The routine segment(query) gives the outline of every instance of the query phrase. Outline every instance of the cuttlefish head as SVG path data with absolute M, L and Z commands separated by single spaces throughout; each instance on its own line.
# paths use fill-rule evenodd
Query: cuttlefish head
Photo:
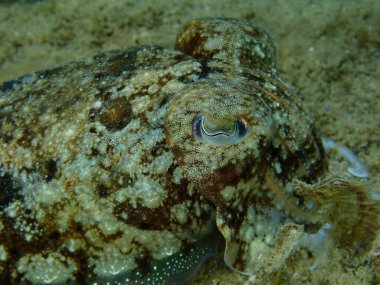
M 270 110 L 260 98 L 259 90 L 250 85 L 245 85 L 244 78 L 237 81 L 231 80 L 223 80 L 205 79 L 188 86 L 177 95 L 168 108 L 166 122 L 166 133 L 167 141 L 172 150 L 186 177 L 193 187 L 202 193 L 215 205 L 217 212 L 216 222 L 227 243 L 225 255 L 225 261 L 234 269 L 245 274 L 250 274 L 255 269 L 252 260 L 256 257 L 252 252 L 251 238 L 255 237 L 253 225 L 264 211 L 266 218 L 260 222 L 266 228 L 265 224 L 270 224 L 275 220 L 276 226 L 272 229 L 267 229 L 273 234 L 279 230 L 279 226 L 282 222 L 282 217 L 271 205 L 270 199 L 260 189 L 260 177 L 256 174 L 260 172 L 261 162 L 265 159 L 267 147 L 271 144 L 276 126 L 272 117 Z M 260 235 L 266 232 L 261 229 Z
M 206 79 L 190 85 L 181 91 L 172 102 L 167 110 L 166 127 L 167 141 L 190 181 L 206 188 L 210 195 L 218 189 L 240 182 L 242 178 L 249 179 L 256 161 L 260 160 L 272 138 L 275 127 L 270 111 L 260 97 L 252 94 L 245 86 L 241 86 L 237 83 L 220 80 Z

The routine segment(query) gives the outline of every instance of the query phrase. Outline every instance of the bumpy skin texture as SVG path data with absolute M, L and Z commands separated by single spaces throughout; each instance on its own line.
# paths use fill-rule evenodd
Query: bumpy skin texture
M 179 33 L 174 51 L 155 47 L 143 47 L 122 51 L 108 52 L 51 70 L 34 73 L 1 85 L 0 108 L 1 146 L 0 150 L 1 182 L 0 205 L 0 281 L 44 283 L 51 279 L 56 283 L 73 280 L 77 283 L 93 280 L 112 281 L 113 276 L 127 273 L 151 261 L 160 260 L 203 237 L 211 226 L 214 208 L 218 227 L 226 240 L 225 262 L 232 268 L 247 275 L 265 276 L 281 268 L 306 228 L 333 221 L 333 203 L 338 195 L 322 198 L 331 184 L 336 186 L 331 193 L 342 191 L 344 182 L 336 179 L 331 182 L 318 181 L 326 174 L 326 162 L 323 148 L 312 119 L 291 88 L 279 78 L 275 69 L 273 45 L 267 33 L 247 22 L 230 19 L 202 19 L 188 22 Z M 355 188 L 349 198 L 355 208 L 349 218 L 361 216 Z M 234 139 L 224 145 L 231 135 Z
M 57 254 L 60 263 L 69 263 L 70 272 L 63 274 L 62 279 L 97 275 L 104 276 L 137 268 L 140 259 L 160 259 L 180 250 L 183 242 L 195 242 L 210 226 L 210 206 L 200 194 L 193 189 L 166 142 L 165 133 L 165 114 L 173 96 L 186 85 L 198 79 L 202 66 L 192 58 L 179 52 L 155 47 L 143 47 L 125 51 L 108 52 L 60 68 L 28 75 L 20 79 L 2 85 L 1 104 L 1 133 L 2 145 L 0 153 L 2 170 L 1 217 L 1 242 L 8 257 L 1 262 L 3 278 L 8 278 L 10 274 L 15 274 L 17 280 L 26 272 L 25 277 L 34 283 L 45 277 L 27 272 L 28 268 L 35 266 L 41 271 L 48 261 L 38 254 L 52 255 Z M 20 270 L 20 260 L 25 264 Z
M 299 237 L 304 227 L 283 221 L 293 213 L 284 210 L 276 194 L 267 189 L 266 180 L 267 171 L 282 186 L 298 177 L 311 183 L 324 171 L 325 163 L 324 151 L 311 117 L 289 87 L 277 75 L 274 62 L 274 49 L 269 37 L 264 31 L 245 22 L 234 20 L 213 20 L 191 21 L 179 32 L 176 47 L 201 61 L 208 71 L 206 77 L 184 88 L 169 107 L 167 118 L 167 138 L 170 145 L 189 179 L 213 202 L 217 209 L 217 225 L 227 241 L 225 259 L 228 265 L 244 274 L 250 274 L 268 271 L 280 264 L 267 264 L 275 259 L 274 255 L 288 255 L 296 240 L 280 249 L 275 244 L 287 243 L 281 239 L 290 239 L 290 235 Z M 239 118 L 247 124 L 248 134 L 237 144 L 219 147 L 193 140 L 192 122 L 198 113 L 212 119 L 233 122 Z M 256 261 L 260 254 L 265 256 L 265 262 Z

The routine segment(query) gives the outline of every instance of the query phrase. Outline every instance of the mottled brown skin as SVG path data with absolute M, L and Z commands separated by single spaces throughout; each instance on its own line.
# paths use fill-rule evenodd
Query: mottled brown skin
M 171 233 L 178 244 L 193 242 L 204 235 L 210 225 L 211 207 L 199 193 L 194 191 L 185 177 L 175 180 L 178 163 L 172 159 L 171 151 L 164 138 L 164 111 L 177 89 L 199 77 L 201 66 L 193 59 L 177 51 L 172 51 L 156 47 L 143 47 L 122 51 L 109 52 L 66 65 L 56 69 L 30 74 L 11 82 L 3 83 L 1 97 L 1 181 L 2 185 L 0 211 L 2 226 L 0 239 L 8 256 L 1 264 L 0 279 L 4 282 L 20 282 L 28 279 L 17 271 L 17 262 L 24 256 L 42 253 L 56 252 L 75 263 L 77 268 L 71 278 L 77 281 L 96 279 L 95 266 L 89 259 L 95 258 L 102 247 L 110 246 L 125 239 L 125 244 L 130 244 L 124 258 L 133 256 L 137 265 L 140 254 L 148 260 L 155 257 L 144 240 L 139 241 L 142 232 L 162 243 L 166 238 L 159 233 Z M 162 196 L 157 203 L 143 201 L 145 193 L 133 199 L 128 198 L 134 193 L 131 187 L 146 187 L 144 178 L 153 181 L 162 189 Z M 38 200 L 38 188 L 50 186 L 61 189 L 60 198 L 49 201 Z M 177 221 L 171 210 L 186 202 L 186 211 L 184 220 Z M 72 253 L 67 247 L 71 239 L 78 239 L 83 243 Z M 108 233 L 101 227 L 103 217 L 105 226 L 109 223 L 117 227 Z M 20 203 L 16 218 L 10 214 L 9 207 Z M 154 160 L 167 154 L 166 169 L 158 170 L 164 162 Z M 139 105 L 132 103 L 145 96 L 144 109 L 139 112 Z M 20 220 L 30 224 L 35 231 L 19 224 Z M 160 138 L 150 143 L 150 138 L 158 133 Z M 129 169 L 128 164 L 136 163 L 134 169 Z M 155 91 L 147 90 L 156 83 Z M 181 247 L 174 247 L 172 251 L 177 252 Z M 89 171 L 89 176 L 83 175 L 83 171 Z M 93 238 L 88 237 L 90 232 L 95 233 Z M 137 159 L 130 158 L 137 153 Z M 92 164 L 92 169 L 84 170 Z M 124 194 L 126 198 L 117 198 Z M 93 217 L 99 211 L 98 218 Z
M 225 260 L 233 269 L 248 275 L 256 275 L 258 279 L 281 268 L 303 232 L 314 232 L 322 225 L 328 222 L 334 225 L 333 236 L 343 244 L 369 244 L 377 224 L 377 211 L 374 203 L 359 185 L 348 181 L 346 176 L 331 176 L 327 170 L 327 163 L 323 147 L 312 117 L 297 97 L 295 91 L 279 77 L 275 68 L 273 45 L 268 34 L 244 21 L 219 19 L 192 20 L 184 26 L 178 35 L 176 48 L 198 59 L 203 65 L 205 78 L 186 87 L 168 109 L 167 129 L 169 144 L 175 150 L 178 160 L 198 189 L 208 197 L 217 208 L 217 225 L 227 241 Z M 234 145 L 216 146 L 194 140 L 191 122 L 198 113 L 214 120 L 233 121 L 243 118 L 250 132 L 242 141 Z M 252 233 L 243 238 L 242 234 L 261 224 L 266 228 L 275 227 L 270 232 Z M 280 222 L 268 218 L 274 210 Z M 256 215 L 255 219 L 248 219 L 250 211 Z M 261 251 L 262 239 L 266 244 Z M 264 221 L 258 221 L 257 217 L 264 217 Z M 225 196 L 224 191 L 234 193 Z
M 210 228 L 212 213 L 216 208 L 216 224 L 226 240 L 225 262 L 234 270 L 261 278 L 282 268 L 303 233 L 311 228 L 316 229 L 328 222 L 336 225 L 346 220 L 337 232 L 353 228 L 367 229 L 367 224 L 358 222 L 366 215 L 373 216 L 368 198 L 360 187 L 353 186 L 341 177 L 330 177 L 323 147 L 312 118 L 291 87 L 280 79 L 275 68 L 274 47 L 267 33 L 247 22 L 233 19 L 216 18 L 189 21 L 179 32 L 175 51 L 154 47 L 144 47 L 104 53 L 51 70 L 34 73 L 1 85 L 0 106 L 0 132 L 1 138 L 0 161 L 1 184 L 0 203 L 0 280 L 4 282 L 24 282 L 44 283 L 43 274 L 48 259 L 55 262 L 59 276 L 55 280 L 56 284 L 72 280 L 79 284 L 94 280 L 112 280 L 111 266 L 121 269 L 121 276 L 152 260 L 161 260 L 167 251 L 176 253 L 204 236 Z M 237 121 L 242 123 L 246 131 L 235 131 L 236 139 L 228 144 L 221 143 L 224 130 L 233 130 Z M 196 122 L 200 115 L 204 117 L 200 131 L 206 138 L 199 138 Z M 360 242 L 361 235 L 352 234 L 352 239 Z M 340 206 L 340 196 L 350 202 Z M 213 136 L 204 126 L 211 126 Z M 28 269 L 35 270 L 34 275 L 28 273 Z M 112 281 L 116 285 L 124 282 Z

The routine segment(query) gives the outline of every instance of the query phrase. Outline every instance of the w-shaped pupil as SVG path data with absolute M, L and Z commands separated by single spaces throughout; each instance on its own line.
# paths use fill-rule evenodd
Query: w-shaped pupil
M 196 139 L 204 143 L 216 146 L 224 146 L 229 145 L 236 144 L 242 140 L 245 136 L 247 132 L 247 127 L 246 123 L 239 119 L 233 121 L 228 121 L 207 119 L 206 117 L 200 114 L 194 119 L 193 124 L 193 133 Z

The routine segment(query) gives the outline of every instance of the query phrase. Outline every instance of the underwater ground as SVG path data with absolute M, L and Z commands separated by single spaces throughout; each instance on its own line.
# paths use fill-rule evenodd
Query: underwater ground
M 253 1 L 221 0 L 198 1 L 194 0 L 176 1 L 161 0 L 155 1 L 85 0 L 49 1 L 0 1 L 0 82 L 12 79 L 29 72 L 56 66 L 60 64 L 102 51 L 153 43 L 169 48 L 173 46 L 178 28 L 189 19 L 203 17 L 227 16 L 247 19 L 261 26 L 270 33 L 277 48 L 277 64 L 282 77 L 294 85 L 300 92 L 301 97 L 314 115 L 321 134 L 345 145 L 355 152 L 370 171 L 368 186 L 380 195 L 380 7 L 378 0 L 354 1 L 305 1 L 257 0 Z M 283 272 L 274 277 L 272 284 L 380 284 L 380 261 L 370 263 L 371 256 L 349 258 L 344 251 L 332 250 L 328 257 L 329 261 L 311 269 L 308 263 L 303 264 L 296 261 Z M 210 261 L 192 284 L 244 284 L 246 278 L 222 266 L 216 261 Z M 372 247 L 380 246 L 380 230 Z

